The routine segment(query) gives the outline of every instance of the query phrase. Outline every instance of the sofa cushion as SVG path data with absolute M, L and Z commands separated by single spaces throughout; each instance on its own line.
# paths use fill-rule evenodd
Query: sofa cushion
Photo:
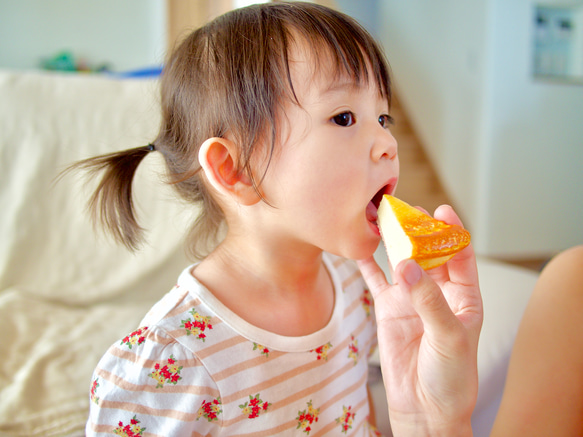
M 29 295 L 72 304 L 88 304 L 125 293 L 128 284 L 138 281 L 145 272 L 155 268 L 180 247 L 188 214 L 174 198 L 171 189 L 163 183 L 163 170 L 157 153 L 151 154 L 140 167 L 134 183 L 138 208 L 144 226 L 148 231 L 148 245 L 134 255 L 94 230 L 84 208 L 95 182 L 83 183 L 80 175 L 72 175 L 56 181 L 59 172 L 72 162 L 95 155 L 146 144 L 154 138 L 159 123 L 157 82 L 150 80 L 117 80 L 96 76 L 1 72 L 0 77 L 0 156 L 0 203 L 2 207 L 2 219 L 0 223 L 0 290 L 14 285 Z
M 148 241 L 137 253 L 131 253 L 94 229 L 84 207 L 96 181 L 86 181 L 80 174 L 70 174 L 58 180 L 59 173 L 74 161 L 96 155 L 146 144 L 155 137 L 159 121 L 158 84 L 156 80 L 120 80 L 97 75 L 0 71 L 0 319 L 0 435 L 84 435 L 83 428 L 88 413 L 90 377 L 95 365 L 110 344 L 133 330 L 150 307 L 169 289 L 188 262 L 182 242 L 187 224 L 196 212 L 176 199 L 171 188 L 164 183 L 162 160 L 158 153 L 151 153 L 139 167 L 134 184 L 137 209 Z

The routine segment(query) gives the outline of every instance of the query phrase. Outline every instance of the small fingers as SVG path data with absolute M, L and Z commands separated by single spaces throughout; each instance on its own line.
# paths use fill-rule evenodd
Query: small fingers
M 447 264 L 448 269 L 447 273 L 450 281 L 464 285 L 477 285 L 478 281 L 478 274 L 474 251 L 471 244 L 454 256 Z M 440 205 L 435 212 L 435 218 L 443 221 L 449 224 L 455 224 L 463 227 L 463 223 L 451 206 L 447 205 Z
M 430 216 L 430 213 L 424 208 L 420 206 L 415 206 L 415 208 L 419 210 L 425 214 Z
M 374 299 L 384 290 L 389 286 L 389 284 L 382 269 L 377 264 L 373 256 L 366 259 L 357 261 L 357 264 L 366 283 L 370 289 Z
M 437 207 L 434 213 L 434 218 L 435 218 L 449 224 L 454 225 L 452 224 L 458 225 L 463 227 L 463 223 L 457 214 L 451 206 L 446 204 L 444 204 Z

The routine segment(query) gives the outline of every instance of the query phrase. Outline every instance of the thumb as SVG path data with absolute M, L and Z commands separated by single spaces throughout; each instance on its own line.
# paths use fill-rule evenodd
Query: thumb
M 459 326 L 460 322 L 452 311 L 446 299 L 438 285 L 431 278 L 414 260 L 409 259 L 400 263 L 395 272 L 395 278 L 401 289 L 405 293 L 410 295 L 412 306 L 423 322 L 426 333 L 437 336 L 450 333 L 453 326 Z

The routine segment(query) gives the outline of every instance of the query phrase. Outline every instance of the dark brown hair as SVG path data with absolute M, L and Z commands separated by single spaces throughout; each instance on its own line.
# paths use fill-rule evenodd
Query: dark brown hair
M 358 83 L 372 79 L 383 97 L 390 103 L 391 95 L 389 68 L 381 50 L 367 31 L 346 15 L 316 4 L 300 2 L 258 4 L 229 12 L 190 34 L 170 55 L 164 68 L 161 80 L 162 123 L 158 136 L 153 142 L 165 158 L 169 180 L 184 200 L 200 206 L 200 213 L 192 226 L 188 248 L 196 258 L 204 257 L 217 241 L 225 216 L 203 183 L 198 162 L 198 149 L 206 139 L 229 134 L 239 147 L 239 172 L 245 172 L 252 178 L 250 159 L 258 142 L 264 140 L 271 145 L 269 156 L 273 155 L 276 138 L 277 117 L 286 98 L 298 104 L 290 75 L 288 56 L 295 37 L 303 38 L 314 51 L 314 59 L 320 59 L 323 52 L 335 65 L 337 75 L 347 75 Z M 78 166 L 105 173 L 90 202 L 91 212 L 117 239 L 131 249 L 136 249 L 143 233 L 136 220 L 132 199 L 132 179 L 138 165 L 148 152 L 147 146 L 115 153 L 82 161 Z M 256 186 L 261 182 L 253 179 Z

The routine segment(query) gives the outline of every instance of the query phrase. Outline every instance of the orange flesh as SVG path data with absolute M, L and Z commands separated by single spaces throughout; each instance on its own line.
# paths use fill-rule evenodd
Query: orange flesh
M 405 233 L 411 240 L 413 248 L 412 258 L 418 261 L 451 256 L 469 245 L 471 237 L 469 232 L 459 225 L 451 225 L 433 218 L 402 201 L 392 196 L 386 195 L 395 215 Z

